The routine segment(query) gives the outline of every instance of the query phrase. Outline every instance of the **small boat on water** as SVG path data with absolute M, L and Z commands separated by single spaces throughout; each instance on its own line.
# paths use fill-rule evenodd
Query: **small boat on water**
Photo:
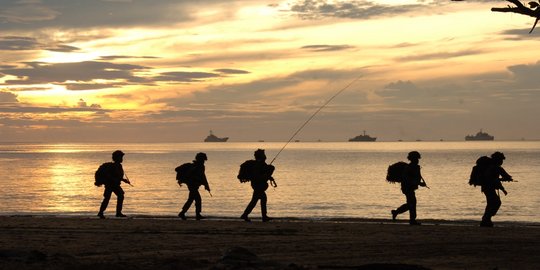
M 466 141 L 489 141 L 494 140 L 494 136 L 492 136 L 487 133 L 482 131 L 482 129 L 475 135 L 467 135 L 465 138 Z
M 376 137 L 372 137 L 368 135 L 367 135 L 365 131 L 363 131 L 363 134 L 349 139 L 349 142 L 371 142 L 376 141 L 377 138 Z
M 226 142 L 229 138 L 230 137 L 226 137 L 220 138 L 214 135 L 212 131 L 210 131 L 210 133 L 204 140 L 204 142 Z

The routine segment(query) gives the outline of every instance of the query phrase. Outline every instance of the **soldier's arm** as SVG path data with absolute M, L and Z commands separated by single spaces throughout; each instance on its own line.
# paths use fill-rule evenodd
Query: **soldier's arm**
M 203 173 L 203 185 L 204 185 L 206 190 L 210 191 L 210 189 L 206 175 Z
M 504 181 L 511 181 L 513 180 L 511 175 L 510 175 L 506 172 L 504 168 L 500 167 L 500 168 L 499 172 L 502 178 L 501 180 Z
M 419 183 L 418 184 L 423 187 L 427 186 L 426 185 L 426 184 L 421 173 L 421 167 L 418 167 L 418 179 Z

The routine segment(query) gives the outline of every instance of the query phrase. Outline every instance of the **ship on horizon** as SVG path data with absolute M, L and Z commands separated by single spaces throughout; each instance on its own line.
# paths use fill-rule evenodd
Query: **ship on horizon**
M 475 135 L 467 135 L 465 138 L 466 141 L 490 141 L 494 140 L 494 136 L 490 135 L 487 133 L 482 131 L 482 129 L 480 129 L 480 131 Z
M 368 135 L 367 135 L 365 131 L 363 131 L 363 134 L 349 139 L 349 142 L 371 142 L 376 141 L 377 138 L 376 137 L 372 137 Z
M 230 137 L 226 137 L 220 138 L 214 135 L 212 131 L 210 129 L 210 133 L 204 140 L 204 142 L 226 142 L 229 138 Z

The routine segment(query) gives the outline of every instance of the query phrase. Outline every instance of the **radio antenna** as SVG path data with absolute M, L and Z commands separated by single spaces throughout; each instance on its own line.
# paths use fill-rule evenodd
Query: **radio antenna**
M 338 91 L 329 99 L 312 114 L 296 131 L 279 151 L 269 164 L 271 164 L 275 161 L 280 154 L 293 139 L 317 114 L 325 107 L 336 97 L 347 89 L 352 85 L 358 80 L 361 78 L 361 75 L 355 78 L 348 84 L 344 87 L 342 88 Z

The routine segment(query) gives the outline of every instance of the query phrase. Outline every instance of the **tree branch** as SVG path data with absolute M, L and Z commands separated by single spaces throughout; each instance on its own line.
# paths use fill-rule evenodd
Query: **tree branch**
M 534 6 L 530 6 L 534 8 L 534 9 L 526 7 L 521 1 L 517 0 L 505 0 L 507 1 L 515 5 L 516 6 L 510 6 L 502 8 L 491 8 L 492 13 L 493 12 L 508 12 L 520 14 L 532 17 L 536 19 L 534 24 L 532 28 L 529 33 L 533 33 L 532 32 L 536 26 L 537 23 L 540 18 L 540 8 Z
M 537 18 L 536 12 L 525 7 L 523 8 L 513 7 L 497 8 L 493 7 L 495 8 L 491 8 L 491 11 L 496 12 L 509 12 L 521 14 L 526 15 Z

